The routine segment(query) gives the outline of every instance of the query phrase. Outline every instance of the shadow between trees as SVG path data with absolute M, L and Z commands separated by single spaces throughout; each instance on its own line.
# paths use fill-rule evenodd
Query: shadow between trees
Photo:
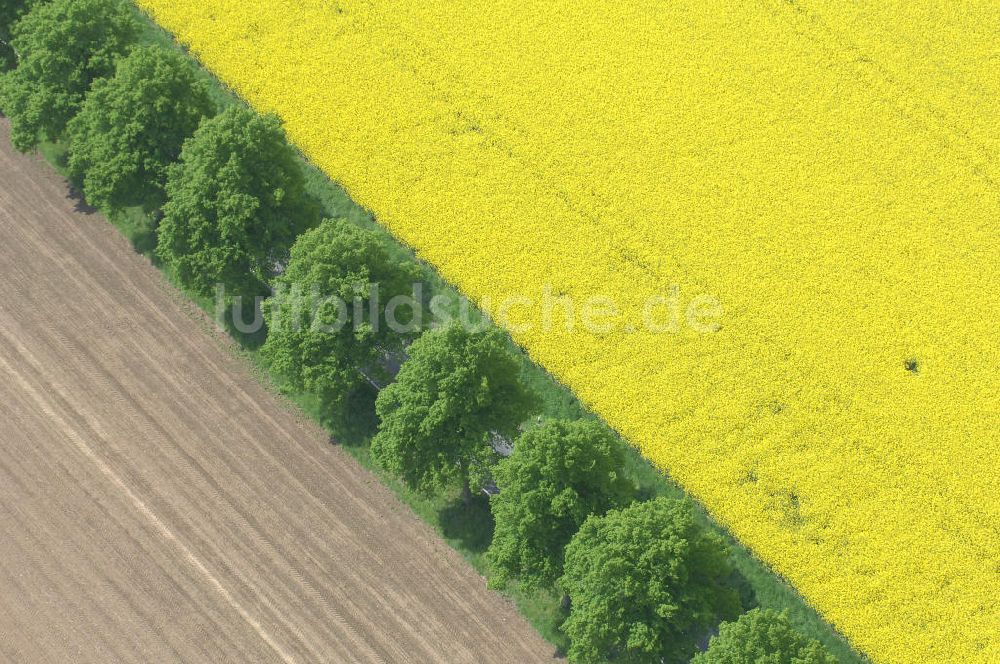
M 455 498 L 438 511 L 438 519 L 445 537 L 460 542 L 462 547 L 475 554 L 485 553 L 492 541 L 495 524 L 488 497 L 481 493 L 473 496 L 472 501 L 466 502 L 459 497 Z

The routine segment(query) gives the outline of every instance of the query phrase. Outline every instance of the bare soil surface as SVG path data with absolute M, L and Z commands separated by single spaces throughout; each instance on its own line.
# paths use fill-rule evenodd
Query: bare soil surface
M 224 335 L 188 303 L 100 216 L 76 204 L 64 183 L 42 160 L 12 153 L 5 120 L 0 119 L 0 408 L 0 661 L 21 662 L 539 662 L 551 659 L 553 649 L 444 542 L 319 429 L 263 387 L 231 352 Z

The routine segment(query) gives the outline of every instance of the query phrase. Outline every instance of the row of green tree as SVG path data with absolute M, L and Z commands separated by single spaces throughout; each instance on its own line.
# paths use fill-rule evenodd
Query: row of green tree
M 688 502 L 660 498 L 640 502 L 626 474 L 623 442 L 597 420 L 532 422 L 536 398 L 520 381 L 521 367 L 499 329 L 472 330 L 456 321 L 433 329 L 398 332 L 367 318 L 347 326 L 332 325 L 342 314 L 335 301 L 361 301 L 365 313 L 371 285 L 377 284 L 383 300 L 408 293 L 421 273 L 415 264 L 394 259 L 378 235 L 342 220 L 321 220 L 321 207 L 307 195 L 300 163 L 277 118 L 235 104 L 220 112 L 191 60 L 174 49 L 138 45 L 139 26 L 131 7 L 118 0 L 1 0 L 0 39 L 6 72 L 0 75 L 0 109 L 10 118 L 12 143 L 21 151 L 35 150 L 42 141 L 66 141 L 70 175 L 90 203 L 110 212 L 137 205 L 158 221 L 156 254 L 185 288 L 209 296 L 222 283 L 231 296 L 263 296 L 268 334 L 261 352 L 275 374 L 296 389 L 317 395 L 327 409 L 342 409 L 349 394 L 374 376 L 392 383 L 380 391 L 374 404 L 379 424 L 370 449 L 374 460 L 413 489 L 431 493 L 460 486 L 465 500 L 490 475 L 501 491 L 489 501 L 497 525 L 487 554 L 493 587 L 559 588 L 569 613 L 562 627 L 570 640 L 569 659 L 574 662 L 694 662 L 827 664 L 835 660 L 820 645 L 797 634 L 783 614 L 755 609 L 722 626 L 704 653 L 696 647 L 721 620 L 735 619 L 742 610 L 724 541 L 698 525 Z M 303 307 L 292 300 L 306 290 L 329 297 L 318 306 Z M 500 459 L 494 441 L 516 440 L 510 457 Z M 385 358 L 406 357 L 393 381 Z

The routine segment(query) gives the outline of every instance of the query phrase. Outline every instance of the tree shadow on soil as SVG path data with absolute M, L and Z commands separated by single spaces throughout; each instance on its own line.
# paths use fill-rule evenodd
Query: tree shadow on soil
M 83 193 L 80 189 L 75 186 L 70 186 L 67 196 L 68 199 L 74 202 L 73 211 L 88 216 L 90 216 L 100 211 L 97 208 L 87 203 Z

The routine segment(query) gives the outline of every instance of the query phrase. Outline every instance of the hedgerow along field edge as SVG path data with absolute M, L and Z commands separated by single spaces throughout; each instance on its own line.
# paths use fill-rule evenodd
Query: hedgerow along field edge
M 279 112 L 300 149 L 402 239 L 481 304 L 517 294 L 536 297 L 511 324 L 538 321 L 544 288 L 578 302 L 599 294 L 615 299 L 624 325 L 608 334 L 558 328 L 511 331 L 530 353 L 670 474 L 878 662 L 983 660 L 998 649 L 998 502 L 996 335 L 997 195 L 995 146 L 978 127 L 996 123 L 981 24 L 988 24 L 988 7 L 945 16 L 949 32 L 970 36 L 931 76 L 916 76 L 879 45 L 882 32 L 934 58 L 945 46 L 918 30 L 936 16 L 924 2 L 861 22 L 856 15 L 797 4 L 764 2 L 724 13 L 684 2 L 667 13 L 584 2 L 465 8 L 386 2 L 160 3 L 139 2 L 219 76 L 259 109 Z M 709 294 L 723 304 L 721 327 L 716 333 L 628 331 L 649 298 L 675 286 L 690 299 Z M 968 107 L 991 122 L 969 122 Z
M 323 408 L 313 394 L 297 392 L 285 385 L 280 390 L 315 420 L 325 426 L 336 441 L 344 446 L 363 466 L 378 474 L 385 484 L 485 576 L 492 574 L 483 554 L 493 529 L 487 500 L 478 500 L 472 509 L 455 509 L 453 492 L 448 491 L 428 497 L 408 489 L 376 465 L 369 455 L 369 437 L 374 424 L 370 419 L 371 404 L 362 400 L 340 415 Z M 794 590 L 715 523 L 698 505 L 694 514 L 701 526 L 721 534 L 729 544 L 731 561 L 738 575 L 730 580 L 739 589 L 748 607 L 757 605 L 789 612 L 790 621 L 803 633 L 824 643 L 844 664 L 862 661 L 858 654 Z M 412 250 L 392 239 L 387 230 L 377 224 L 370 212 L 354 203 L 341 187 L 303 158 L 301 165 L 305 170 L 308 191 L 320 201 L 328 218 L 346 218 L 360 227 L 376 231 L 396 261 L 414 263 Z M 522 368 L 521 380 L 531 385 L 541 398 L 539 416 L 548 419 L 576 418 L 592 416 L 566 387 L 558 383 L 538 365 L 519 352 Z M 569 645 L 559 627 L 565 615 L 553 588 L 528 593 L 518 584 L 505 590 L 523 614 L 548 641 L 563 650 Z M 156 217 L 138 208 L 122 210 L 102 210 L 139 251 L 154 261 Z M 685 497 L 681 489 L 632 449 L 627 450 L 627 475 L 637 484 L 641 496 Z M 256 351 L 264 336 L 235 328 L 228 315 L 217 319 L 246 352 L 246 357 L 269 385 L 268 368 Z M 181 49 L 172 37 L 140 11 L 141 44 Z M 197 71 L 221 109 L 243 103 L 234 93 L 203 67 Z M 420 262 L 420 271 L 431 291 L 455 304 L 461 299 L 454 287 L 443 281 L 430 265 Z M 160 264 L 165 276 L 210 315 L 220 316 L 216 301 L 184 289 L 168 266 Z M 42 143 L 38 148 L 56 169 L 65 175 L 66 143 Z M 475 320 L 481 319 L 478 311 L 470 311 Z

